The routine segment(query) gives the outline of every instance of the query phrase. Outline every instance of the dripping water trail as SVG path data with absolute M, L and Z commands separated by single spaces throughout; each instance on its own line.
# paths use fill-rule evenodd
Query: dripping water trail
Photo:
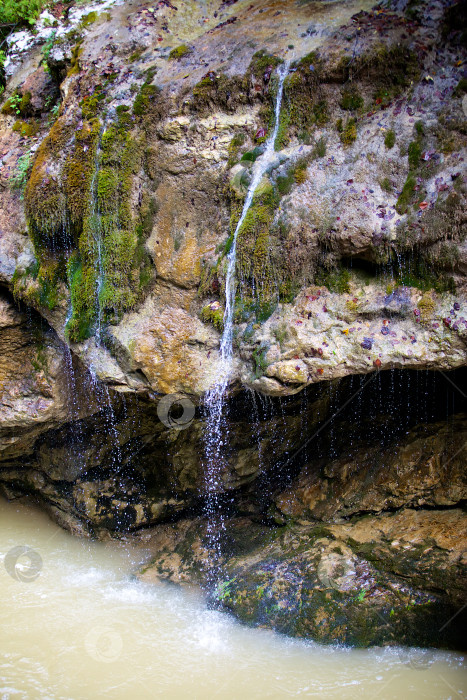
M 100 299 L 104 280 L 102 249 L 102 237 L 101 214 L 99 209 L 98 190 L 98 182 L 100 163 L 100 146 L 105 126 L 100 131 L 98 143 L 96 150 L 94 170 L 91 185 L 91 210 L 92 232 L 95 249 L 95 258 L 97 262 L 97 271 L 95 297 L 96 311 L 96 321 L 95 340 L 98 347 L 101 343 L 102 312 Z
M 97 350 L 102 347 L 102 310 L 101 303 L 102 291 L 105 281 L 103 258 L 103 240 L 102 217 L 99 205 L 98 187 L 101 157 L 101 148 L 102 138 L 106 128 L 104 123 L 100 130 L 94 160 L 94 166 L 90 189 L 91 206 L 90 211 L 90 229 L 92 238 L 93 258 L 95 262 L 96 276 L 94 298 L 96 322 L 94 336 L 94 340 Z M 91 363 L 89 367 L 89 391 L 102 413 L 104 430 L 110 443 L 116 448 L 111 451 L 111 465 L 117 470 L 121 463 L 121 453 L 119 435 L 117 427 L 117 419 L 109 390 L 107 384 L 99 379 L 95 366 Z M 74 372 L 70 353 L 66 358 L 69 389 L 71 405 L 76 404 L 77 389 L 76 391 Z M 73 309 L 71 304 L 65 321 L 65 329 L 73 314 Z
M 235 276 L 237 237 L 252 203 L 256 189 L 275 158 L 275 143 L 278 135 L 284 82 L 289 70 L 289 61 L 278 67 L 278 87 L 275 102 L 275 118 L 273 131 L 266 142 L 264 152 L 253 165 L 252 177 L 246 196 L 241 215 L 234 232 L 232 245 L 227 258 L 227 266 L 225 286 L 225 297 L 224 328 L 220 344 L 219 380 L 207 394 L 205 401 L 206 410 L 205 447 L 206 466 L 205 473 L 205 487 L 207 494 L 205 509 L 207 520 L 206 540 L 207 552 L 207 581 L 210 589 L 220 581 L 222 569 L 222 544 L 225 534 L 225 522 L 219 507 L 224 500 L 223 494 L 223 474 L 228 461 L 228 427 L 225 413 L 227 409 L 225 395 L 232 371 L 233 357 L 233 325 L 236 284 Z

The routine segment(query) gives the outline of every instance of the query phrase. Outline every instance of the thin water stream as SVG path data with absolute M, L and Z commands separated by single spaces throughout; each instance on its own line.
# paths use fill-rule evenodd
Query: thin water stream
M 208 610 L 197 593 L 172 587 L 146 585 L 131 578 L 131 573 L 144 557 L 144 553 L 116 543 L 107 544 L 74 538 L 49 520 L 46 514 L 31 506 L 0 500 L 0 582 L 1 598 L 0 697 L 4 700 L 149 700 L 156 697 L 171 700 L 226 700 L 301 697 L 331 700 L 421 700 L 456 700 L 467 696 L 467 666 L 464 654 L 394 648 L 362 650 L 327 647 L 280 636 L 268 631 L 243 627 L 223 612 Z M 19 545 L 27 545 L 41 556 L 42 568 L 37 578 L 27 581 L 18 580 L 28 569 L 28 559 L 18 559 L 16 579 L 5 568 L 5 555 Z
M 274 159 L 276 141 L 279 130 L 284 81 L 289 71 L 291 61 L 286 61 L 278 66 L 278 83 L 275 101 L 274 127 L 266 142 L 264 151 L 253 165 L 251 179 L 246 195 L 241 214 L 234 232 L 231 248 L 228 254 L 225 284 L 225 297 L 224 326 L 220 344 L 220 355 L 218 369 L 218 380 L 206 395 L 207 418 L 205 434 L 206 469 L 205 486 L 208 495 L 206 509 L 208 520 L 207 532 L 208 540 L 207 545 L 212 555 L 208 558 L 208 578 L 211 585 L 219 578 L 218 561 L 221 557 L 221 541 L 224 530 L 224 523 L 218 507 L 219 495 L 222 490 L 222 475 L 226 456 L 225 452 L 228 441 L 228 437 L 224 415 L 225 413 L 224 398 L 231 375 L 233 358 L 233 334 L 236 281 L 235 277 L 237 238 L 255 196 L 255 192 Z

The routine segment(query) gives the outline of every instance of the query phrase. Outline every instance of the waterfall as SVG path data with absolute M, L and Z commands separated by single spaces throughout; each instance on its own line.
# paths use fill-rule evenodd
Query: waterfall
M 284 82 L 289 70 L 290 62 L 285 62 L 278 67 L 278 87 L 275 102 L 275 114 L 274 129 L 265 144 L 265 151 L 255 162 L 252 169 L 252 177 L 247 192 L 241 215 L 234 232 L 232 245 L 227 258 L 227 268 L 225 286 L 225 294 L 226 300 L 224 316 L 224 328 L 220 344 L 219 379 L 206 395 L 205 404 L 207 409 L 205 437 L 205 454 L 207 463 L 205 479 L 205 486 L 207 493 L 207 500 L 205 510 L 208 519 L 207 530 L 207 546 L 209 551 L 208 572 L 208 580 L 212 583 L 220 579 L 221 559 L 221 544 L 224 528 L 223 519 L 218 514 L 222 490 L 222 471 L 226 459 L 227 437 L 227 428 L 224 418 L 225 394 L 231 374 L 233 357 L 233 324 L 236 284 L 235 275 L 237 237 L 253 200 L 255 192 L 258 186 L 274 158 L 276 138 L 278 134 Z
M 101 345 L 101 336 L 102 314 L 100 298 L 104 280 L 104 276 L 102 254 L 102 239 L 101 214 L 99 210 L 98 193 L 98 183 L 100 160 L 100 153 L 99 153 L 102 136 L 105 130 L 105 126 L 100 129 L 99 140 L 96 150 L 94 171 L 91 186 L 92 210 L 91 214 L 92 226 L 92 231 L 97 257 L 96 301 L 97 311 L 97 316 L 95 336 L 96 345 Z

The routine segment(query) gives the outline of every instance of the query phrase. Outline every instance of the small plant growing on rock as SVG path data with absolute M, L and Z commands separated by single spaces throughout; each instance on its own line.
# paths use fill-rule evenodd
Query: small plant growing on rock
M 282 352 L 285 344 L 289 337 L 289 332 L 287 323 L 284 321 L 277 325 L 272 328 L 272 334 L 279 344 Z
M 422 146 L 419 140 L 417 140 L 410 143 L 408 148 L 408 152 L 409 166 L 411 170 L 417 169 L 420 163 L 422 152 Z
M 385 146 L 387 149 L 391 149 L 394 147 L 396 140 L 395 132 L 392 129 L 387 131 L 385 137 L 384 142 Z
M 210 323 L 218 330 L 222 332 L 224 327 L 224 312 L 219 302 L 215 301 L 208 304 L 202 309 L 201 314 L 201 320 L 206 323 Z
M 359 109 L 363 107 L 364 101 L 362 97 L 355 86 L 344 90 L 339 104 L 341 108 L 345 110 L 352 111 Z
M 422 297 L 418 304 L 418 308 L 420 312 L 420 317 L 422 322 L 426 322 L 430 320 L 433 316 L 434 311 L 436 306 L 435 301 L 431 292 L 425 292 Z
M 15 93 L 6 101 L 1 110 L 3 114 L 12 114 L 21 115 L 21 109 L 22 97 L 19 93 Z
M 266 356 L 269 349 L 269 345 L 261 345 L 253 351 L 253 360 L 255 367 L 255 377 L 259 378 L 264 375 L 269 364 L 267 361 Z
M 227 167 L 231 168 L 238 162 L 239 150 L 246 140 L 246 136 L 244 132 L 240 132 L 234 135 L 228 147 L 228 160 Z
M 312 152 L 312 158 L 315 159 L 321 158 L 326 155 L 327 145 L 326 139 L 322 136 L 314 145 Z
M 396 211 L 400 214 L 405 214 L 413 198 L 416 185 L 416 179 L 410 172 L 404 185 L 401 193 L 398 198 L 396 205 Z
M 340 131 L 340 139 L 343 145 L 348 146 L 352 144 L 357 138 L 357 123 L 355 118 L 350 118 L 343 126 L 342 120 L 338 120 L 341 122 L 340 126 L 341 128 L 337 130 Z
M 393 191 L 393 186 L 391 180 L 387 177 L 383 177 L 379 182 L 380 185 L 383 190 L 389 193 Z
M 10 178 L 10 183 L 13 188 L 21 190 L 21 199 L 23 196 L 23 194 L 32 162 L 32 156 L 30 151 L 28 151 L 19 158 L 17 163 L 16 170 Z

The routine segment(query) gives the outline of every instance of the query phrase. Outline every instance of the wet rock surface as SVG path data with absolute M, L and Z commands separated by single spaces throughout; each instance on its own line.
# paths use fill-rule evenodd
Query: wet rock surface
M 244 622 L 271 628 L 281 632 L 326 643 L 338 642 L 360 646 L 395 644 L 465 648 L 463 639 L 466 569 L 465 539 L 462 534 L 466 524 L 466 514 L 460 509 L 445 511 L 417 511 L 405 508 L 394 514 L 358 517 L 345 524 L 321 525 L 301 523 L 281 528 L 265 528 L 246 519 L 226 520 L 222 547 L 223 556 L 214 562 L 220 577 L 211 598 Z M 154 552 L 153 561 L 140 572 L 140 579 L 147 582 L 167 580 L 180 584 L 203 583 L 212 563 L 206 526 L 198 521 L 183 521 L 178 525 L 162 526 L 155 533 L 143 535 L 142 543 Z
M 206 302 L 223 301 L 225 256 L 255 155 L 268 131 L 277 60 L 292 59 L 292 69 L 286 81 L 277 160 L 260 188 L 249 226 L 240 233 L 237 272 L 239 287 L 234 380 L 264 393 L 286 395 L 323 380 L 393 367 L 453 368 L 465 364 L 465 160 L 467 156 L 462 86 L 464 49 L 441 1 L 411 12 L 375 9 L 364 3 L 332 7 L 310 3 L 264 2 L 252 6 L 242 1 L 229 5 L 185 3 L 149 5 L 108 2 L 98 6 L 74 7 L 51 29 L 44 18 L 35 38 L 11 35 L 0 137 L 2 163 L 0 276 L 24 301 L 37 309 L 89 368 L 110 385 L 129 391 L 184 392 L 201 396 L 217 377 L 219 330 L 201 315 Z M 127 229 L 117 228 L 104 265 L 108 281 L 102 343 L 95 344 L 97 301 L 75 287 L 79 280 L 59 272 L 60 248 L 72 248 L 73 270 L 86 270 L 86 194 L 97 132 L 105 125 L 106 136 L 97 153 L 105 162 L 100 188 L 110 193 L 115 172 L 128 188 L 113 194 L 131 214 Z M 105 151 L 119 125 L 132 143 L 111 157 Z M 133 259 L 115 259 L 117 236 L 124 236 Z M 43 287 L 50 278 L 59 293 L 44 304 Z M 67 244 L 57 230 L 66 223 L 73 239 Z M 36 67 L 44 43 L 47 57 Z M 78 198 L 74 176 L 82 177 Z M 74 160 L 84 163 L 81 175 Z M 19 196 L 28 181 L 25 200 Z M 60 85 L 61 103 L 55 100 Z
M 10 35 L 0 125 L 0 485 L 10 499 L 32 493 L 61 525 L 82 536 L 121 537 L 137 531 L 133 541 L 153 549 L 154 561 L 141 578 L 212 584 L 209 564 L 222 573 L 211 596 L 246 622 L 321 641 L 366 645 L 393 643 L 461 647 L 465 588 L 465 392 L 467 322 L 465 57 L 459 14 L 444 1 L 373 8 L 367 1 L 334 4 L 271 0 L 227 2 L 108 2 L 74 6 L 40 18 L 35 34 L 26 30 Z M 202 398 L 217 380 L 225 293 L 226 258 L 255 161 L 270 130 L 278 62 L 292 61 L 285 85 L 275 160 L 260 184 L 238 241 L 234 358 L 226 410 L 224 462 L 216 500 L 222 519 L 222 560 L 213 563 L 204 518 L 207 509 L 205 439 L 210 428 Z M 190 398 L 196 415 L 185 431 L 167 427 L 157 412 L 162 397 L 176 392 Z

